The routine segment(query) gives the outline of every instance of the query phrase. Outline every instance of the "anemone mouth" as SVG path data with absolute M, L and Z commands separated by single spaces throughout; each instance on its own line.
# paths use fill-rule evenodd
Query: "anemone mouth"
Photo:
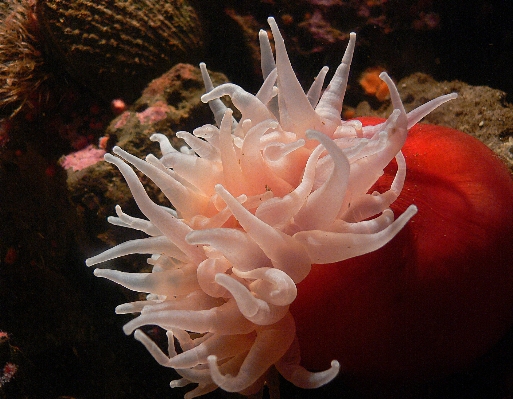
M 376 250 L 391 240 L 416 213 L 416 206 L 411 206 L 395 220 L 389 206 L 399 197 L 406 175 L 406 164 L 401 152 L 409 127 L 431 110 L 454 96 L 449 94 L 406 114 L 395 86 L 387 74 L 380 75 L 390 90 L 394 111 L 385 123 L 364 128 L 357 121 L 342 121 L 340 114 L 356 37 L 352 34 L 341 63 L 324 93 L 322 87 L 327 68 L 323 68 L 309 91 L 305 93 L 297 80 L 287 55 L 283 39 L 273 18 L 268 18 L 276 45 L 276 58 L 272 53 L 267 35 L 260 33 L 264 83 L 256 96 L 231 83 L 213 88 L 205 64 L 200 65 L 206 88 L 202 101 L 209 103 L 217 123 L 179 134 L 191 148 L 187 152 L 176 151 L 164 135 L 151 136 L 160 146 L 162 157 L 150 155 L 144 161 L 116 147 L 104 159 L 118 167 L 146 219 L 133 218 L 116 207 L 117 217 L 108 218 L 112 224 L 144 231 L 148 238 L 125 242 L 85 261 L 89 266 L 132 253 L 150 254 L 151 273 L 129 273 L 96 268 L 95 275 L 109 279 L 132 290 L 148 293 L 147 300 L 118 306 L 117 313 L 140 313 L 123 327 L 126 334 L 133 334 L 163 366 L 175 368 L 182 378 L 171 383 L 171 387 L 198 384 L 185 398 L 194 398 L 219 387 L 230 392 L 254 392 L 264 384 L 266 372 L 273 365 L 288 380 L 303 388 L 314 388 L 330 382 L 339 373 L 340 365 L 335 359 L 326 371 L 312 374 L 301 366 L 294 319 L 288 308 L 297 296 L 296 286 L 309 274 L 312 264 L 333 263 Z M 154 181 L 175 209 L 154 204 L 129 163 Z M 389 190 L 382 193 L 368 191 L 394 157 L 398 165 L 396 176 Z M 138 329 L 147 324 L 157 325 L 166 330 L 169 338 L 167 354 Z M 218 98 L 227 94 L 243 116 L 238 122 Z M 183 351 L 178 355 L 175 346 L 175 338 Z

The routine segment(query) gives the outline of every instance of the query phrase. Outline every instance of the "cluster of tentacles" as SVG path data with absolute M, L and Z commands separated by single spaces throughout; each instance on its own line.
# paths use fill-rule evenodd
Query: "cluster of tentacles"
M 442 96 L 407 114 L 391 79 L 384 72 L 381 76 L 389 87 L 394 111 L 385 123 L 364 128 L 359 121 L 342 121 L 340 116 L 356 35 L 351 34 L 346 52 L 328 87 L 321 93 L 327 68 L 322 69 L 309 91 L 305 95 L 293 71 L 281 36 L 274 19 L 268 18 L 277 51 L 274 59 L 266 31 L 261 31 L 260 38 L 264 84 L 255 96 L 231 83 L 213 88 L 205 66 L 201 65 L 207 93 L 201 99 L 210 103 L 217 125 L 205 125 L 189 133 L 176 133 L 191 147 L 177 152 L 164 135 L 154 134 L 150 139 L 159 142 L 162 156 L 148 155 L 144 161 L 116 147 L 104 159 L 119 168 L 146 220 L 128 216 L 117 206 L 117 217 L 108 218 L 112 224 L 144 231 L 150 237 L 123 243 L 87 260 L 87 266 L 132 253 L 150 254 L 151 273 L 127 273 L 106 269 L 95 269 L 95 275 L 109 279 L 132 290 L 149 293 L 146 300 L 117 306 L 116 313 L 140 313 L 123 327 L 126 334 L 134 333 L 160 364 L 175 369 L 183 378 L 171 382 L 172 388 L 193 383 L 199 384 L 185 398 L 197 397 L 220 387 L 225 390 L 249 393 L 258 391 L 264 383 L 267 370 L 273 365 L 286 379 L 303 388 L 315 388 L 328 382 L 336 376 L 340 366 L 335 360 L 325 372 L 312 373 L 300 366 L 299 346 L 295 337 L 295 322 L 288 308 L 297 295 L 296 287 L 308 274 L 313 264 L 336 262 L 373 251 L 389 242 L 415 213 L 417 208 L 410 206 L 396 221 L 389 206 L 400 194 L 406 174 L 406 166 L 401 150 L 409 128 L 432 110 L 455 95 Z M 174 209 L 154 204 L 128 162 L 147 176 L 162 190 Z M 394 157 L 398 165 L 397 174 L 389 190 L 383 193 L 367 192 Z M 138 327 L 155 324 L 166 330 L 170 342 L 167 355 Z M 238 122 L 218 98 L 227 94 L 243 116 Z

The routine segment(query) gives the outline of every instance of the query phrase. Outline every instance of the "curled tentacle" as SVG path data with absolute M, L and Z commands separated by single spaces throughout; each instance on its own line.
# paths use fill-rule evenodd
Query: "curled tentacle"
M 200 99 L 205 103 L 226 95 L 230 96 L 233 103 L 242 114 L 242 120 L 250 119 L 255 123 L 263 122 L 264 120 L 273 118 L 272 114 L 262 102 L 255 96 L 248 93 L 235 84 L 225 83 L 225 84 L 218 86 L 211 91 L 203 95 Z
M 221 258 L 210 258 L 205 260 L 198 265 L 197 272 L 197 276 L 198 284 L 205 293 L 214 298 L 225 297 L 228 295 L 226 289 L 218 284 L 215 280 L 215 276 L 219 273 L 224 273 L 232 267 L 230 263 L 223 257 Z
M 396 159 L 398 167 L 396 174 L 389 190 L 384 193 L 375 192 L 361 196 L 352 203 L 348 210 L 347 210 L 341 215 L 340 220 L 351 222 L 364 220 L 380 213 L 389 207 L 398 197 L 402 190 L 406 176 L 406 163 L 402 152 L 400 152 L 396 155 Z
M 305 144 L 305 139 L 301 139 L 290 143 L 276 142 L 266 145 L 263 151 L 263 156 L 266 161 L 270 163 L 279 161 L 282 158 L 301 147 Z
M 289 313 L 277 323 L 272 325 L 263 327 L 257 331 L 257 336 L 254 343 L 239 370 L 237 376 L 223 375 L 219 369 L 216 356 L 212 355 L 207 358 L 213 381 L 223 389 L 229 392 L 238 392 L 248 387 L 256 381 L 269 367 L 277 362 L 285 353 L 290 346 L 294 338 L 295 328 L 293 317 Z
M 329 369 L 319 372 L 310 372 L 300 365 L 300 357 L 299 344 L 296 338 L 293 343 L 286 353 L 275 365 L 277 369 L 284 378 L 298 387 L 305 389 L 312 389 L 317 388 L 326 384 L 333 380 L 338 374 L 340 370 L 340 365 L 338 361 L 334 360 L 332 361 Z
M 162 154 L 165 155 L 169 153 L 175 152 L 177 151 L 171 144 L 168 138 L 164 135 L 160 133 L 155 133 L 150 136 L 150 140 L 159 143 L 160 149 Z
M 288 306 L 278 306 L 267 302 L 252 295 L 248 288 L 241 283 L 230 276 L 219 272 L 216 276 L 215 281 L 229 291 L 235 300 L 240 311 L 246 319 L 257 325 L 271 325 L 281 320 L 288 311 Z
M 183 139 L 199 157 L 212 161 L 219 161 L 219 156 L 218 149 L 211 144 L 207 141 L 203 140 L 196 136 L 195 136 L 188 132 L 184 131 L 176 132 L 176 137 Z
M 356 222 L 351 222 L 341 219 L 336 220 L 330 227 L 329 230 L 333 232 L 342 233 L 367 234 L 370 234 L 378 232 L 384 229 L 390 225 L 394 220 L 394 215 L 392 209 L 384 209 L 382 214 L 370 220 L 364 220 Z
M 381 72 L 379 76 L 387 85 L 389 89 L 390 93 L 390 98 L 392 102 L 392 106 L 394 110 L 399 110 L 402 119 L 406 117 L 406 112 L 403 104 L 400 98 L 400 95 L 398 91 L 396 86 L 390 77 L 386 72 Z
M 258 296 L 269 303 L 280 306 L 285 306 L 291 304 L 297 296 L 297 289 L 293 280 L 285 273 L 279 269 L 262 267 L 263 268 L 257 268 L 246 272 L 233 268 L 233 274 L 244 279 L 254 279 L 256 280 L 249 284 L 249 289 Z
M 314 183 L 315 169 L 317 161 L 322 150 L 319 146 L 310 156 L 306 165 L 301 183 L 290 193 L 282 197 L 274 197 L 262 203 L 255 212 L 255 216 L 264 222 L 277 228 L 284 226 L 297 214 L 302 207 L 311 191 Z
M 241 160 L 241 168 L 244 176 L 252 176 L 252 185 L 248 192 L 256 194 L 267 191 L 272 191 L 274 195 L 284 195 L 292 190 L 292 186 L 276 174 L 274 172 L 265 161 L 262 154 L 260 143 L 262 135 L 269 129 L 276 129 L 277 125 L 276 121 L 272 120 L 266 120 L 254 126 L 247 132 L 241 151 L 244 155 Z
M 218 126 L 219 126 L 223 117 L 225 113 L 228 108 L 224 104 L 219 98 L 209 100 L 209 106 L 214 116 L 214 118 Z M 207 93 L 211 92 L 214 88 L 206 67 L 206 63 L 199 63 L 200 69 L 204 83 L 205 88 Z M 233 118 L 231 121 L 233 125 L 236 125 L 236 122 Z

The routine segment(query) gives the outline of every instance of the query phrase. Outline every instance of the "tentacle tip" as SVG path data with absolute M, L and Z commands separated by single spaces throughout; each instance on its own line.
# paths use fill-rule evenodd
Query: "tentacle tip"
M 123 305 L 119 305 L 115 307 L 115 314 L 126 314 L 127 312 L 125 310 L 125 305 L 127 304 L 121 304 Z
M 125 325 L 124 327 L 123 325 L 123 329 L 122 327 L 124 333 L 128 336 L 128 335 L 133 334 L 131 333 L 135 330 L 129 326 Z
M 393 217 L 394 215 L 393 211 L 389 208 L 387 208 L 382 211 L 383 216 L 384 215 L 391 216 Z
M 190 232 L 185 236 L 185 239 L 186 243 L 190 245 L 194 245 L 197 244 L 194 240 L 194 232 L 197 230 L 194 230 Z M 192 238 L 191 236 L 192 233 Z
M 141 340 L 141 339 L 144 335 L 144 334 L 140 329 L 136 329 L 134 332 L 134 338 L 139 341 Z
M 218 360 L 216 355 L 210 355 L 207 357 L 207 361 L 212 374 L 213 371 L 219 371 L 218 369 L 217 360 Z
M 214 187 L 216 193 L 221 195 L 223 193 L 226 191 L 222 184 L 216 184 Z
M 89 258 L 85 260 L 85 263 L 87 267 L 89 267 L 95 264 L 93 260 L 92 259 L 94 258 Z M 96 275 L 96 269 L 93 273 Z
M 169 383 L 170 388 L 178 388 L 182 386 L 177 382 L 179 380 L 174 380 Z
M 317 139 L 322 133 L 312 129 L 307 129 L 309 130 L 306 130 L 305 134 L 308 139 Z
M 220 285 L 224 287 L 223 283 L 230 277 L 223 273 L 216 273 L 214 277 L 215 282 Z
M 380 79 L 383 80 L 387 77 L 388 77 L 388 76 L 387 72 L 384 71 L 380 73 L 379 76 Z

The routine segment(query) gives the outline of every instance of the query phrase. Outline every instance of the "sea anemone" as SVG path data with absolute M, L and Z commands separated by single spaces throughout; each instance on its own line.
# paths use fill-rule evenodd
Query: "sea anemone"
M 442 96 L 406 114 L 394 83 L 386 73 L 379 75 L 389 88 L 394 111 L 384 123 L 363 127 L 361 121 L 341 121 L 341 112 L 356 36 L 352 32 L 345 54 L 330 83 L 321 95 L 328 68 L 323 68 L 307 93 L 303 91 L 292 69 L 282 37 L 273 18 L 268 18 L 276 48 L 275 60 L 266 31 L 259 33 L 264 83 L 255 96 L 230 83 L 213 87 L 204 64 L 200 64 L 207 92 L 202 98 L 212 109 L 217 124 L 177 133 L 190 147 L 176 151 L 165 136 L 155 133 L 150 139 L 159 143 L 162 156 L 148 155 L 144 161 L 116 147 L 104 159 L 118 167 L 126 180 L 137 204 L 147 220 L 129 216 L 116 206 L 117 217 L 109 217 L 111 224 L 143 231 L 150 237 L 125 242 L 87 260 L 89 266 L 132 253 L 150 254 L 151 273 L 131 273 L 97 268 L 94 273 L 135 291 L 148 293 L 146 300 L 124 304 L 115 308 L 118 314 L 141 313 L 123 327 L 125 334 L 133 334 L 163 366 L 175 368 L 182 378 L 171 382 L 171 387 L 198 384 L 185 398 L 194 398 L 220 387 L 229 392 L 254 393 L 263 386 L 268 369 L 273 365 L 285 379 L 302 388 L 315 388 L 327 383 L 337 375 L 340 365 L 335 359 L 326 371 L 310 372 L 301 366 L 294 318 L 288 309 L 298 295 L 296 285 L 308 276 L 313 265 L 338 262 L 374 251 L 388 243 L 418 211 L 412 204 L 396 220 L 390 206 L 400 194 L 405 180 L 406 166 L 401 150 L 411 127 L 436 107 L 457 96 L 453 93 Z M 129 163 L 155 182 L 175 209 L 157 205 L 150 198 Z M 145 325 L 157 325 L 168 332 L 168 354 L 138 328 Z M 369 191 L 394 158 L 398 166 L 390 187 L 380 193 Z M 238 122 L 218 98 L 229 95 L 242 116 Z

